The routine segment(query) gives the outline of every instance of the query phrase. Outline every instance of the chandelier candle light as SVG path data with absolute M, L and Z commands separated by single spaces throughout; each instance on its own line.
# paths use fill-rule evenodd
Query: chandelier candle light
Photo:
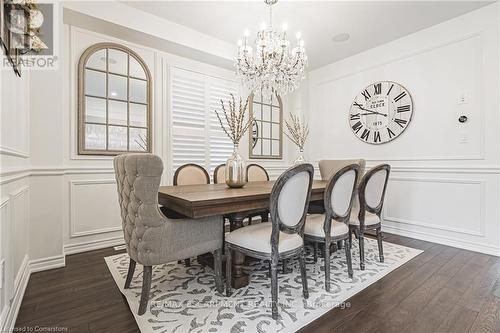
M 305 163 L 305 160 L 303 156 L 304 148 L 307 138 L 309 134 L 309 127 L 307 123 L 300 121 L 299 117 L 293 114 L 290 114 L 290 120 L 285 120 L 285 124 L 288 130 L 289 134 L 285 132 L 284 133 L 299 149 L 300 153 L 296 160 L 294 161 L 294 165 Z
M 226 163 L 225 173 L 226 183 L 230 188 L 238 188 L 242 187 L 247 183 L 246 164 L 242 156 L 240 155 L 238 146 L 241 139 L 255 119 L 248 119 L 245 122 L 245 114 L 248 108 L 248 97 L 244 105 L 241 98 L 239 100 L 239 110 L 236 110 L 236 102 L 233 94 L 230 94 L 231 98 L 228 102 L 228 110 L 221 99 L 222 113 L 222 117 L 216 109 L 215 111 L 219 122 L 222 129 L 231 140 L 234 146 L 233 153 Z
M 272 5 L 276 4 L 278 0 L 264 0 L 269 7 L 269 26 L 262 22 L 261 30 L 257 32 L 254 49 L 250 46 L 248 41 L 249 31 L 245 31 L 243 40 L 238 40 L 238 52 L 235 60 L 236 74 L 241 77 L 243 85 L 252 91 L 257 89 L 263 91 L 267 96 L 271 96 L 273 91 L 282 96 L 296 89 L 304 77 L 304 73 L 307 66 L 307 57 L 303 41 L 299 32 L 296 36 L 297 38 L 296 46 L 293 48 L 287 38 L 287 26 L 284 24 L 281 32 L 274 31 L 272 24 Z

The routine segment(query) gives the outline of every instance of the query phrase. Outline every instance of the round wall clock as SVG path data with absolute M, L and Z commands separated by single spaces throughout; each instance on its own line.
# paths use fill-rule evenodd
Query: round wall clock
M 413 112 L 413 102 L 410 93 L 401 85 L 397 83 L 389 81 L 381 81 L 370 85 L 364 89 L 356 96 L 350 109 L 349 121 L 352 130 L 359 139 L 365 142 L 373 144 L 382 144 L 393 140 L 403 133 L 411 121 Z

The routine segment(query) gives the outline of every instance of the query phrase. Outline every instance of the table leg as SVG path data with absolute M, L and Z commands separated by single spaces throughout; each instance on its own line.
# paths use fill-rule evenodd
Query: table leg
M 243 272 L 243 267 L 245 259 L 245 255 L 237 251 L 233 251 L 232 262 L 232 288 L 238 289 L 247 286 L 249 282 L 249 276 Z M 230 224 L 230 230 L 232 231 L 243 227 L 243 221 L 246 216 L 236 214 L 229 216 Z

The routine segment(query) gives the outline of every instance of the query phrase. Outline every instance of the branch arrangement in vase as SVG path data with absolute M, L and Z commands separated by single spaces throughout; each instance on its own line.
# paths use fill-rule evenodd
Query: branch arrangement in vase
M 298 116 L 291 113 L 289 117 L 290 119 L 285 120 L 285 124 L 287 129 L 289 133 L 283 132 L 300 150 L 303 150 L 309 133 L 309 126 L 305 121 L 301 121 Z
M 235 98 L 233 94 L 230 94 L 231 98 L 228 102 L 228 109 L 221 98 L 221 103 L 222 111 L 215 110 L 218 119 L 221 127 L 223 130 L 233 143 L 234 145 L 238 145 L 241 139 L 252 123 L 254 119 L 248 118 L 245 122 L 245 115 L 247 111 L 248 107 L 248 97 L 246 100 L 244 105 L 241 96 L 239 100 L 239 109 L 237 110 Z M 226 124 L 222 121 L 224 117 Z

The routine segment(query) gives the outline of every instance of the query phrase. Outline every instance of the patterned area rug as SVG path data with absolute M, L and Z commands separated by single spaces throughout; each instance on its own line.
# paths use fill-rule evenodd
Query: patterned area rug
M 212 269 L 202 266 L 192 259 L 191 266 L 186 268 L 183 264 L 171 263 L 154 267 L 149 310 L 142 316 L 137 316 L 142 280 L 142 267 L 138 265 L 130 290 L 123 290 L 129 260 L 127 254 L 121 254 L 105 258 L 107 264 L 117 285 L 126 298 L 142 333 L 191 332 L 294 332 L 337 306 L 346 307 L 351 306 L 346 300 L 421 253 L 422 251 L 390 243 L 384 242 L 385 263 L 378 262 L 377 242 L 372 239 L 365 239 L 366 267 L 364 271 L 359 270 L 358 244 L 354 239 L 352 251 L 354 275 L 352 279 L 348 277 L 344 250 L 336 251 L 331 258 L 331 293 L 326 292 L 324 288 L 324 278 L 323 259 L 319 258 L 317 264 L 313 263 L 311 249 L 308 249 L 307 268 L 309 299 L 303 299 L 300 274 L 298 262 L 289 261 L 288 267 L 292 269 L 291 273 L 283 274 L 279 271 L 279 309 L 280 319 L 276 321 L 271 318 L 270 300 L 270 280 L 268 276 L 268 266 L 267 262 L 253 261 L 245 270 L 251 273 L 250 283 L 247 287 L 233 291 L 232 296 L 228 298 L 218 293 L 215 289 Z

